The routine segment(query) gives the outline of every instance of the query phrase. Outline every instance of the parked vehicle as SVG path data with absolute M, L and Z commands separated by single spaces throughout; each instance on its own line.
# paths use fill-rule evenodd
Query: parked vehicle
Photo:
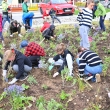
M 71 14 L 72 15 L 74 13 L 75 9 L 72 4 L 70 4 L 65 0 L 43 0 L 41 4 L 40 2 L 40 6 L 39 4 L 41 14 L 43 14 L 44 10 L 45 12 L 47 8 L 48 9 L 50 10 L 52 8 L 55 10 L 57 15 L 67 14 Z
M 110 0 L 100 0 L 101 4 L 103 4 L 105 7 L 110 8 Z

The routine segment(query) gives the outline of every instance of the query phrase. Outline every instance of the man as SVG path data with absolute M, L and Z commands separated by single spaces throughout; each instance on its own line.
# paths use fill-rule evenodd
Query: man
M 25 50 L 24 55 L 28 57 L 32 63 L 32 67 L 39 67 L 39 63 L 40 59 L 41 56 L 45 56 L 45 52 L 43 48 L 39 45 L 37 43 L 33 42 L 28 43 L 28 41 L 27 40 L 23 40 L 20 45 L 20 48 L 25 48 Z
M 21 33 L 21 27 L 20 23 L 19 23 L 15 20 L 13 20 L 10 25 L 10 33 L 11 33 L 10 37 L 13 37 L 13 33 L 18 32 L 18 36 L 21 37 L 23 36 L 19 33 Z
M 8 14 L 8 10 L 10 10 L 8 7 L 7 0 L 3 0 L 2 3 L 2 9 L 3 17 L 2 26 L 4 29 L 4 25 L 7 20 L 10 24 L 10 20 Z

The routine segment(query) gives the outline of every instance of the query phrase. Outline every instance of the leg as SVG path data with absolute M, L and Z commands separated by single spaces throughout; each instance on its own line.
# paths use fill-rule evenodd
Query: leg
M 6 16 L 3 15 L 2 27 L 4 28 L 5 22 L 7 21 Z
M 103 20 L 102 21 L 102 30 L 105 31 L 105 27 L 104 23 L 106 15 L 105 15 Z
M 27 66 L 29 65 L 24 65 L 24 70 L 26 73 L 31 71 L 32 69 L 32 67 Z
M 52 24 L 54 24 L 54 16 L 51 16 L 52 20 Z
M 13 32 L 13 28 L 11 24 L 10 26 L 10 33 L 12 36 Z
M 80 42 L 80 46 L 83 47 L 83 44 L 82 37 L 81 37 L 83 32 L 81 28 L 81 25 L 79 28 L 80 39 L 81 38 Z
M 58 23 L 61 23 L 60 19 L 59 19 L 55 16 L 54 15 L 54 19 L 56 19 L 60 22 Z
M 7 18 L 7 20 L 10 24 L 10 19 L 8 15 Z
M 34 67 L 38 67 L 39 62 L 40 58 L 40 56 L 30 56 L 28 57 L 32 63 L 33 68 Z
M 102 31 L 102 16 L 100 16 L 99 24 Z
M 26 28 L 30 29 L 30 19 L 27 20 L 27 25 L 28 27 Z
M 21 32 L 21 26 L 17 27 L 18 34 L 22 33 Z
M 62 73 L 61 72 L 64 68 L 64 67 L 68 65 L 64 62 L 63 63 L 60 67 L 58 71 L 58 73 Z

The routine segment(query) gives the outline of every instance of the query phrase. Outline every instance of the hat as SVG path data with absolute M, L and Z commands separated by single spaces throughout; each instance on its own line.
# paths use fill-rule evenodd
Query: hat
M 24 48 L 25 47 L 28 45 L 28 41 L 27 40 L 23 40 L 20 44 L 20 48 Z

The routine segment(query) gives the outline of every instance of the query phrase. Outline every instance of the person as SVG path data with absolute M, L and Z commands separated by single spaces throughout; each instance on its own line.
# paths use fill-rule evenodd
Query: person
M 93 20 L 96 16 L 95 13 L 97 9 L 97 6 L 95 4 L 94 7 L 92 11 L 93 11 Z
M 28 57 L 27 57 L 20 52 L 14 49 L 10 49 L 12 50 L 7 50 L 4 55 L 4 61 L 6 61 L 3 71 L 3 74 L 2 74 L 5 79 L 6 77 L 8 68 L 11 63 L 13 65 L 11 65 L 14 71 L 18 73 L 17 74 L 15 78 L 10 82 L 7 84 L 13 84 L 17 81 L 19 80 L 22 81 L 26 79 L 28 75 L 28 72 L 30 72 L 32 68 L 32 64 Z
M 10 10 L 8 7 L 7 0 L 3 0 L 2 3 L 2 9 L 3 17 L 2 26 L 4 29 L 4 25 L 7 20 L 10 24 L 10 20 L 8 14 L 8 10 Z
M 85 79 L 88 80 L 92 79 L 92 81 L 95 81 L 95 76 L 98 76 L 96 77 L 97 81 L 100 80 L 100 75 L 98 74 L 102 73 L 102 70 L 103 66 L 102 65 L 103 63 L 100 57 L 95 53 L 82 47 L 79 47 L 78 50 L 78 55 L 76 61 L 79 67 L 79 71 L 81 79 L 83 76 L 84 78 L 84 74 L 87 78 Z
M 21 33 L 21 27 L 20 23 L 17 22 L 17 20 L 13 20 L 10 24 L 10 28 L 8 29 L 10 29 L 10 33 L 11 33 L 10 37 L 13 37 L 13 33 L 18 32 L 18 36 L 21 37 L 23 36 L 19 33 Z
M 100 16 L 99 24 L 102 31 L 105 31 L 105 27 L 104 23 L 106 15 L 106 10 L 104 6 L 98 1 L 100 0 L 95 0 L 95 4 L 97 7 L 98 16 Z
M 49 9 L 45 9 L 47 10 L 43 11 L 43 17 L 42 15 L 43 19 L 50 17 L 49 16 Z
M 28 57 L 32 63 L 32 67 L 36 67 L 34 68 L 39 67 L 40 63 L 40 61 L 41 55 L 42 57 L 45 56 L 45 52 L 43 48 L 39 45 L 37 43 L 33 42 L 28 43 L 28 41 L 27 40 L 23 40 L 20 44 L 20 48 L 25 48 L 24 55 Z
M 59 20 L 56 16 L 56 11 L 52 8 L 49 12 L 50 17 L 51 15 L 52 20 L 52 24 L 54 24 L 54 20 L 56 19 L 59 23 L 61 23 L 60 18 Z
M 85 47 L 83 48 L 89 49 L 90 47 L 90 45 L 88 37 L 88 33 L 91 27 L 92 20 L 93 16 L 92 10 L 94 6 L 94 1 L 92 0 L 88 0 L 87 3 L 87 7 L 83 9 L 80 9 L 80 11 L 78 15 L 77 19 L 79 22 L 80 27 L 79 28 L 79 33 L 81 37 L 80 46 Z
M 50 25 L 50 27 L 44 30 L 42 34 L 44 38 L 50 40 L 50 39 L 54 39 L 56 36 L 54 34 L 55 26 L 54 25 Z
M 46 22 L 48 21 L 46 20 L 43 21 L 43 26 L 41 27 L 40 32 L 42 32 L 48 28 L 50 27 L 50 22 Z
M 2 33 L 2 14 L 0 14 L 0 39 L 2 42 L 3 48 L 5 46 L 4 39 Z
M 53 77 L 55 77 L 59 75 L 60 73 L 61 75 L 61 72 L 64 68 L 66 65 L 68 67 L 69 71 L 68 75 L 71 76 L 73 76 L 73 65 L 74 57 L 72 53 L 67 49 L 66 48 L 65 44 L 63 43 L 61 43 L 57 45 L 56 49 L 57 55 L 53 57 L 55 58 L 49 58 L 48 62 L 52 64 L 53 65 L 60 65 L 60 67 L 56 73 L 54 73 Z
M 23 5 L 22 3 L 22 8 L 23 12 L 22 19 L 25 27 L 26 33 L 28 29 L 31 29 L 32 25 L 32 21 L 34 14 L 33 12 L 29 12 L 27 3 L 28 1 L 29 0 L 24 0 Z

